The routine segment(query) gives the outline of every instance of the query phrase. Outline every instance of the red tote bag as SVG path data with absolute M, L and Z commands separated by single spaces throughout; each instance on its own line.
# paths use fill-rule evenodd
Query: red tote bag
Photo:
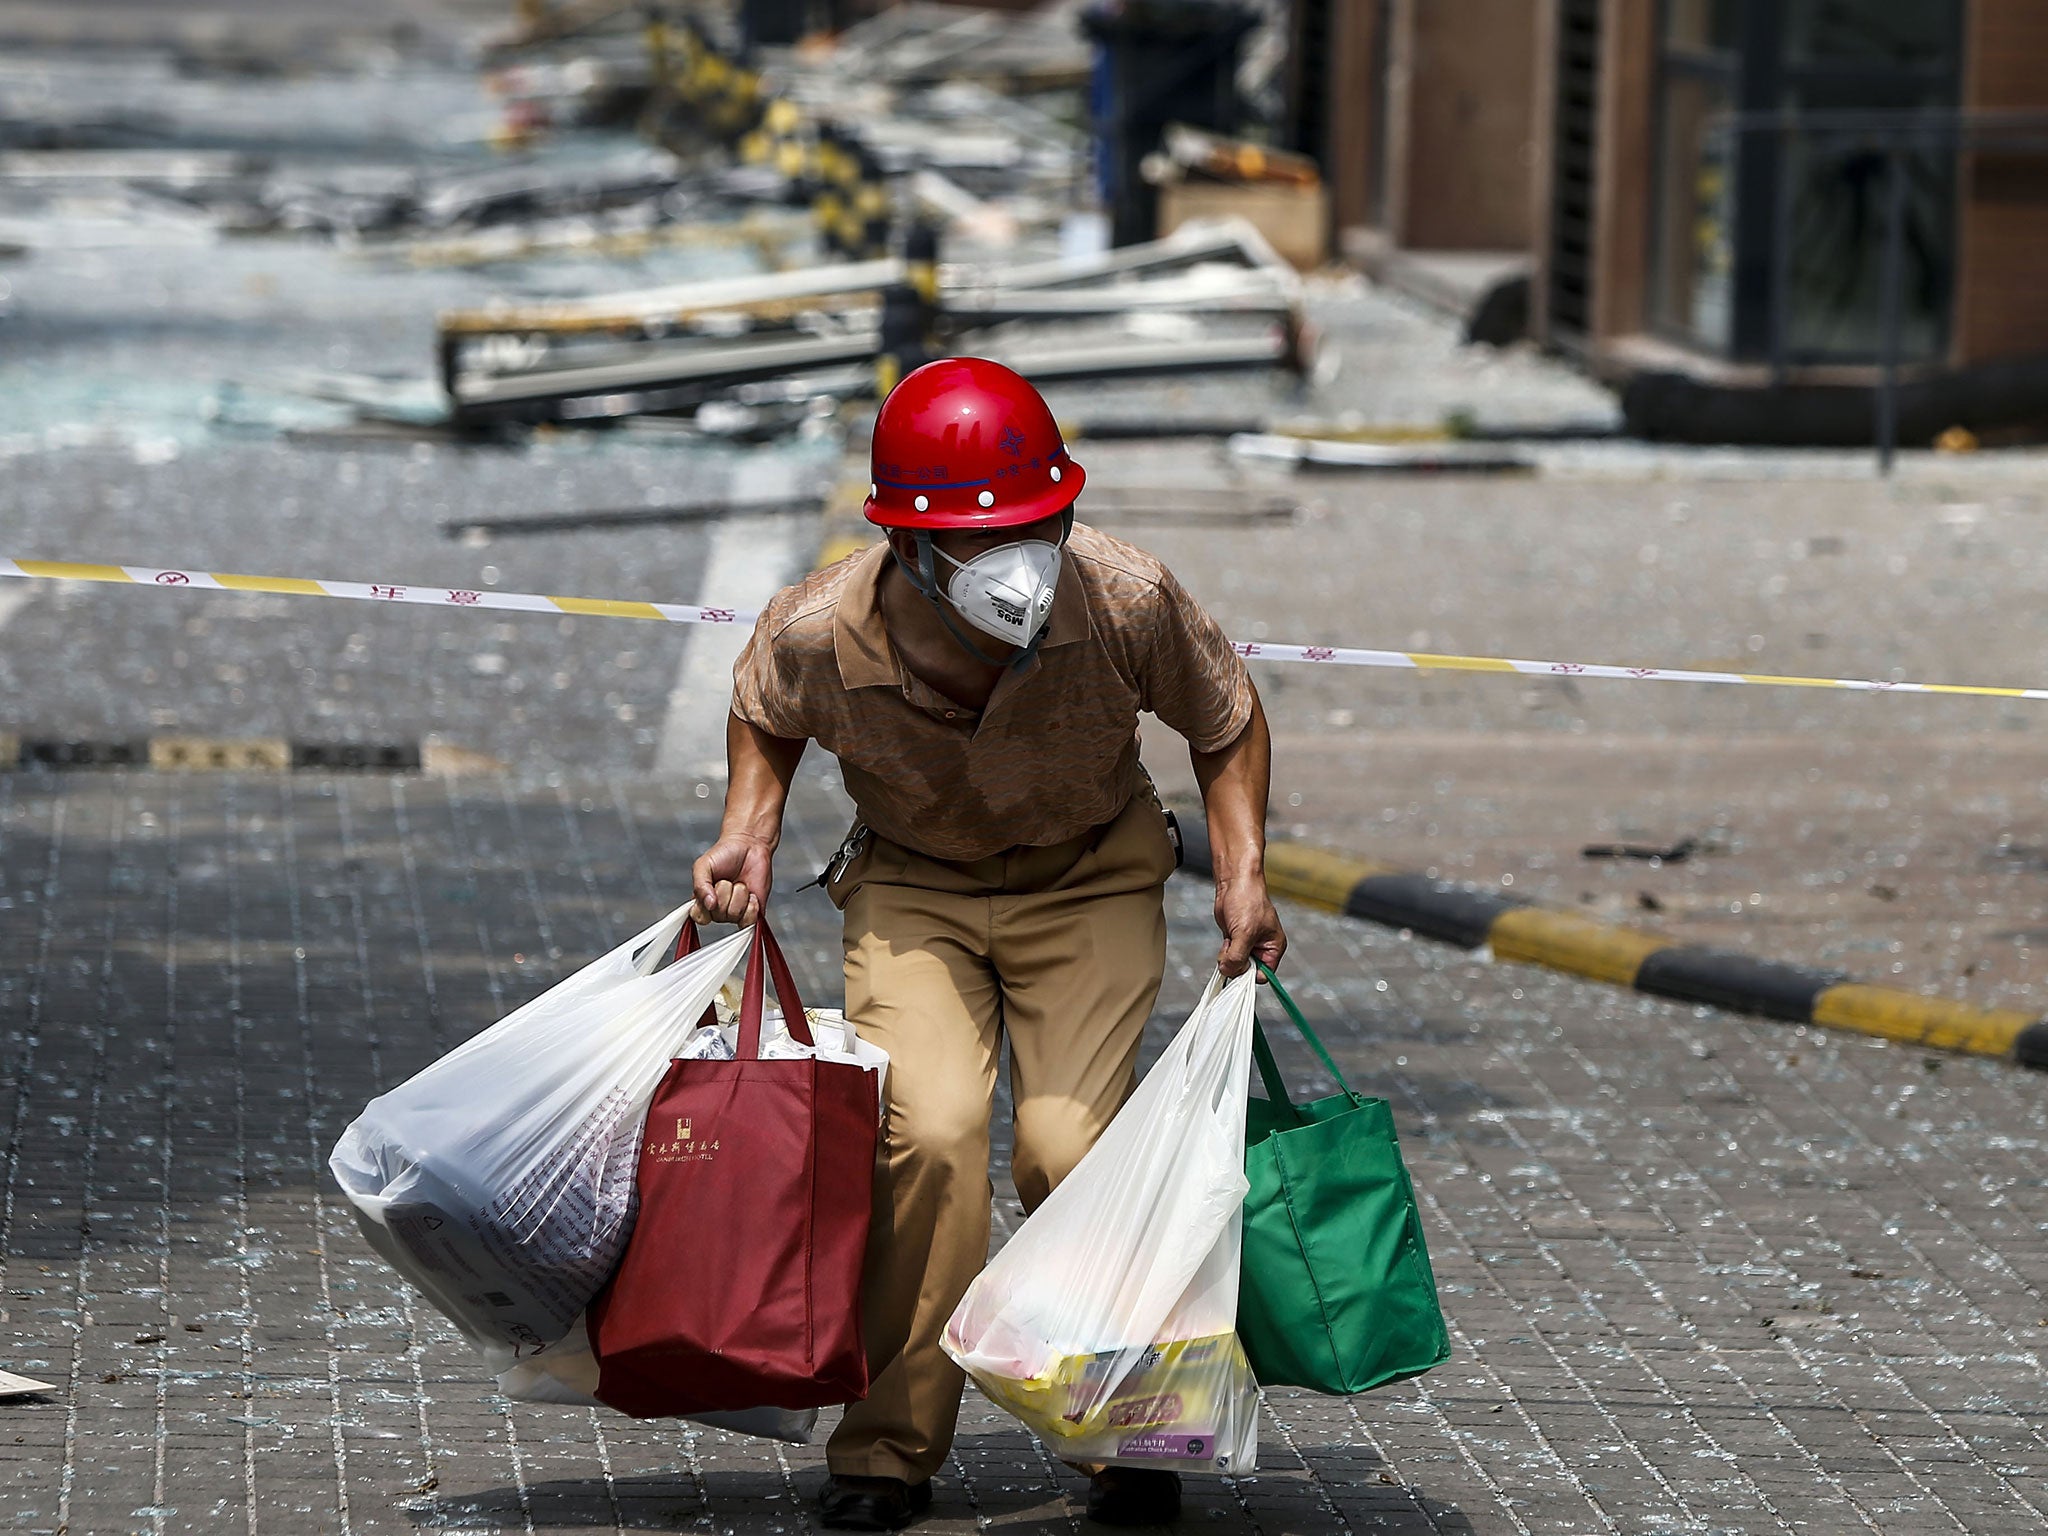
M 760 1060 L 766 978 L 772 976 L 792 1038 L 812 1044 L 796 987 L 765 919 L 756 926 L 745 975 L 735 1061 L 674 1060 L 650 1106 L 638 1168 L 639 1212 L 622 1263 L 588 1313 L 599 1371 L 596 1398 L 620 1412 L 645 1418 L 764 1407 L 799 1409 L 854 1402 L 868 1393 L 867 1363 L 860 1328 L 860 1282 L 869 1224 L 879 1108 L 875 1075 L 852 1064 L 814 1059 Z

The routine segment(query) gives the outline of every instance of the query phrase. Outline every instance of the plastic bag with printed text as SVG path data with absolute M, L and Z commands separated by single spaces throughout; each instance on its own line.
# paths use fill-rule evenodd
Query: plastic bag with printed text
M 578 1317 L 563 1340 L 538 1355 L 525 1358 L 498 1376 L 499 1389 L 514 1400 L 568 1406 L 608 1408 L 598 1396 L 600 1370 L 585 1317 Z M 888 1054 L 858 1037 L 840 1010 L 805 1008 L 804 1014 L 816 1044 L 810 1046 L 792 1038 L 780 1009 L 767 1009 L 763 1021 L 762 1060 L 810 1056 L 856 1064 L 876 1074 L 878 1100 L 887 1086 Z M 818 1417 L 816 1409 L 760 1408 L 688 1414 L 691 1421 L 738 1433 L 799 1444 L 811 1442 Z M 675 1060 L 734 1061 L 742 986 L 731 978 L 719 990 L 709 1014 L 674 1052 Z
M 1193 1014 L 1094 1146 L 972 1284 L 946 1326 L 942 1345 L 989 1397 L 1019 1418 L 1065 1460 L 1238 1474 L 1256 1469 L 1258 1388 L 1234 1329 L 1238 1291 L 1254 976 L 1213 978 Z
M 329 1162 L 371 1247 L 455 1324 L 496 1374 L 560 1345 L 619 1262 L 635 1213 L 635 1175 L 645 1115 L 655 1087 L 748 946 L 747 929 L 663 967 L 689 913 L 683 906 L 371 1102 L 341 1136 Z

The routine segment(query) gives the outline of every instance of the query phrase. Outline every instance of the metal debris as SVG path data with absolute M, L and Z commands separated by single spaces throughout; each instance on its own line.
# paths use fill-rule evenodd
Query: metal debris
M 551 302 L 448 312 L 440 322 L 441 381 L 455 422 L 587 422 L 696 408 L 740 384 L 809 377 L 814 394 L 838 397 L 870 391 L 876 358 L 902 350 L 891 332 L 889 295 L 901 294 L 911 345 L 982 351 L 1041 381 L 1246 367 L 1305 367 L 1298 281 L 1249 225 L 1225 222 L 1081 262 L 1035 262 L 1013 267 L 939 266 L 898 257 Z
M 1626 843 L 1603 843 L 1585 845 L 1580 856 L 1590 859 L 1626 859 L 1647 861 L 1654 865 L 1683 863 L 1701 848 L 1699 839 L 1688 836 L 1666 846 Z
M 1230 452 L 1236 457 L 1280 462 L 1301 470 L 1323 470 L 1390 473 L 1531 473 L 1539 466 L 1531 455 L 1508 447 L 1468 442 L 1388 444 L 1323 439 L 1306 439 L 1276 434 L 1248 434 L 1229 439 Z
M 814 510 L 823 498 L 821 494 L 753 500 L 711 501 L 654 507 L 597 509 L 499 518 L 475 517 L 442 521 L 441 530 L 450 537 L 537 534 L 615 528 L 663 526 Z

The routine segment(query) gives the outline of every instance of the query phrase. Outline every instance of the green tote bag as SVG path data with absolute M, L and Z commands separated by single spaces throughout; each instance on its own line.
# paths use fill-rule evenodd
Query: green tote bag
M 1248 1101 L 1246 1171 L 1250 1187 L 1244 1206 L 1238 1333 L 1261 1385 L 1295 1385 L 1330 1394 L 1357 1394 L 1428 1370 L 1448 1359 L 1450 1347 L 1409 1176 L 1401 1157 L 1388 1102 L 1351 1093 L 1336 1065 L 1276 977 L 1262 966 L 1273 993 L 1342 1091 L 1299 1106 L 1292 1101 L 1263 1031 L 1255 1032 L 1254 1054 L 1269 1097 Z

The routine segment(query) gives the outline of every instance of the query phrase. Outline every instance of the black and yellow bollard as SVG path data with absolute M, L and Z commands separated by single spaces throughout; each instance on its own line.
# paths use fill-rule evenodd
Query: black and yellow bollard
M 928 309 L 927 330 L 932 329 L 938 312 L 939 290 L 939 232 L 935 226 L 919 218 L 910 223 L 905 232 L 904 251 L 906 281 L 916 291 Z
M 904 247 L 905 281 L 884 288 L 875 374 L 876 398 L 885 398 L 904 375 L 941 354 L 942 344 L 937 332 L 938 308 L 938 234 L 934 228 L 919 220 L 906 231 Z
M 831 256 L 850 257 L 857 254 L 856 242 L 847 239 L 847 221 L 859 174 L 853 146 L 843 131 L 831 122 L 820 122 L 816 129 L 814 160 L 817 181 L 812 197 L 813 213 L 823 247 Z
M 859 257 L 867 259 L 886 255 L 890 245 L 892 219 L 886 179 L 879 161 L 863 146 L 855 154 L 856 177 L 844 216 L 846 241 Z

